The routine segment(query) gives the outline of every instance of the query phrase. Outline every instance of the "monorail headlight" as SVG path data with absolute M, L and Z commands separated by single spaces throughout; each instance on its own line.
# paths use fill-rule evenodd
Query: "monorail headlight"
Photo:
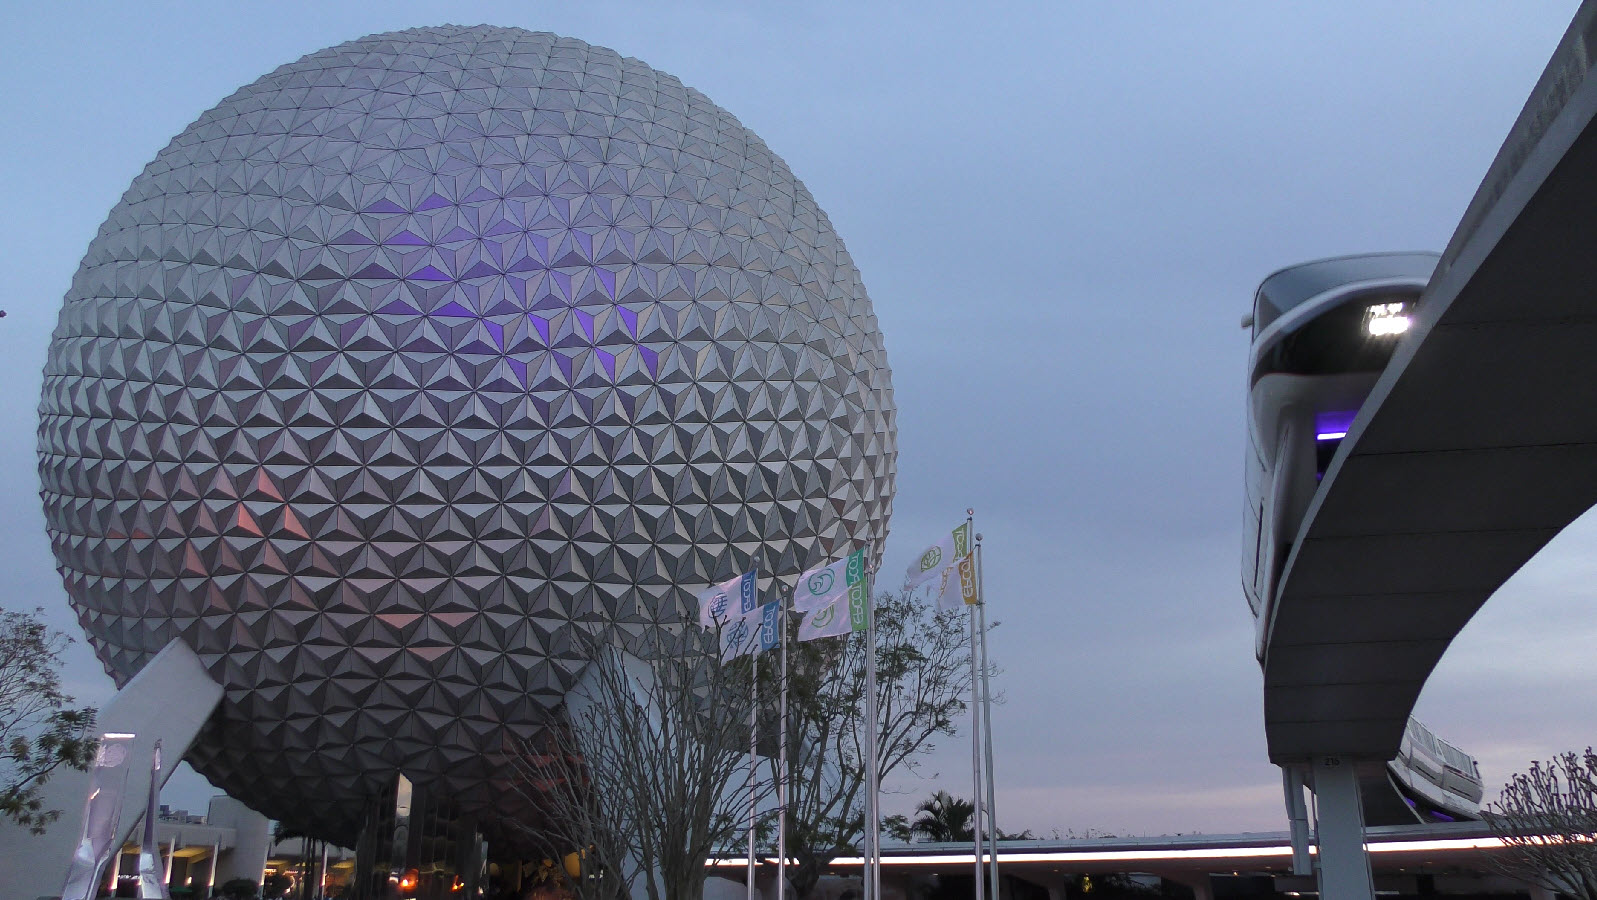
M 1395 336 L 1407 331 L 1411 323 L 1406 304 L 1399 302 L 1372 303 L 1366 310 L 1366 325 L 1368 333 L 1372 337 Z

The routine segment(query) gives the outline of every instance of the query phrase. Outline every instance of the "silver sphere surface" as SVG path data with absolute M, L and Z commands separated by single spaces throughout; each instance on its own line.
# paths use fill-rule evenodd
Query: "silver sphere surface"
M 767 590 L 865 541 L 879 554 L 890 514 L 896 452 L 890 373 L 871 304 L 848 253 L 808 191 L 753 133 L 702 95 L 639 61 L 576 40 L 507 28 L 443 26 L 370 36 L 306 56 L 237 91 L 186 128 L 138 176 L 92 242 L 67 294 L 48 353 L 38 434 L 46 529 L 71 602 L 98 657 L 121 685 L 173 638 L 192 646 L 226 695 L 188 760 L 218 786 L 285 824 L 337 839 L 353 835 L 364 799 L 398 771 L 488 809 L 500 791 L 494 754 L 538 732 L 583 665 L 573 634 L 616 626 L 625 634 L 685 618 L 696 592 L 763 556 Z

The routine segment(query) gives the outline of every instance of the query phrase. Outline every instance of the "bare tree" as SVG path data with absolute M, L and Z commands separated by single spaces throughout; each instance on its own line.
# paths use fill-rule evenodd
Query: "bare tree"
M 577 872 L 566 882 L 574 896 L 582 900 L 615 900 L 629 895 L 632 883 L 628 846 L 629 824 L 623 810 L 610 814 L 599 792 L 612 784 L 603 779 L 595 784 L 582 757 L 573 751 L 580 745 L 569 720 L 550 725 L 550 729 L 535 742 L 516 747 L 510 758 L 518 777 L 514 780 L 518 791 L 541 807 L 544 821 L 520 823 L 539 851 L 558 863 L 576 853 Z
M 1513 775 L 1498 800 L 1484 808 L 1481 815 L 1497 837 L 1503 841 L 1507 850 L 1496 863 L 1506 875 L 1584 900 L 1597 900 L 1597 754 L 1589 746 L 1583 756 L 1571 751 L 1559 755 L 1545 765 L 1534 760 L 1529 771 Z
M 789 780 L 787 850 L 796 865 L 788 870 L 795 890 L 801 898 L 813 890 L 826 866 L 837 856 L 854 852 L 865 826 L 866 646 L 863 634 L 789 645 Z M 914 769 L 917 756 L 931 750 L 935 736 L 954 733 L 955 718 L 967 708 L 963 699 L 970 689 L 969 637 L 962 612 L 937 612 L 908 590 L 875 597 L 879 747 L 878 774 L 883 779 L 899 768 Z M 761 694 L 776 696 L 775 673 L 761 672 L 773 682 Z M 774 781 L 776 759 L 770 761 Z
M 520 774 L 519 789 L 548 814 L 528 829 L 556 860 L 578 850 L 580 874 L 570 887 L 586 900 L 611 900 L 632 891 L 640 878 L 650 900 L 696 900 L 701 897 L 711 855 L 732 849 L 746 824 L 751 797 L 747 760 L 751 698 L 751 667 L 747 657 L 721 663 L 717 633 L 690 627 L 653 629 L 627 652 L 605 639 L 588 640 L 591 664 L 566 704 L 563 724 L 547 731 L 541 744 L 517 748 L 512 762 Z M 769 784 L 753 785 L 755 803 L 768 796 Z
M 61 814 L 59 810 L 44 809 L 40 788 L 61 765 L 85 770 L 93 759 L 97 743 L 90 734 L 96 714 L 93 708 L 70 708 L 73 698 L 62 691 L 59 677 L 60 653 L 71 639 L 49 628 L 36 614 L 0 610 L 0 815 L 38 835 Z

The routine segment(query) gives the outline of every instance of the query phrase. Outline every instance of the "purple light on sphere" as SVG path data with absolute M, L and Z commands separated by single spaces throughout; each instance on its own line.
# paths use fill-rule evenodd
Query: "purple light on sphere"
M 849 255 L 808 192 L 757 137 L 702 95 L 638 61 L 574 40 L 513 29 L 436 27 L 372 36 L 306 56 L 237 91 L 182 132 L 137 178 L 93 241 L 66 297 L 46 364 L 38 447 L 47 530 L 72 605 L 105 669 L 122 685 L 173 638 L 191 645 L 226 693 L 189 760 L 220 788 L 291 826 L 347 843 L 358 827 L 362 800 L 398 771 L 487 810 L 504 791 L 493 758 L 506 742 L 535 735 L 581 669 L 571 633 L 616 627 L 623 636 L 685 617 L 694 593 L 743 569 L 756 551 L 785 586 L 805 568 L 887 535 L 896 453 L 890 374 L 870 302 Z

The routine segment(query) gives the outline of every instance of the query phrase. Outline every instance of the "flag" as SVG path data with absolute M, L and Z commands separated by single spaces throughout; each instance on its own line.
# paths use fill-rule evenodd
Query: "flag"
M 813 610 L 806 614 L 800 625 L 797 637 L 798 641 L 803 641 L 849 634 L 854 630 L 847 597 L 839 597 L 831 603 Z
M 720 657 L 723 662 L 760 649 L 761 617 L 758 613 L 752 616 L 739 617 L 735 619 L 718 623 L 720 630 Z
M 796 596 L 795 608 L 805 613 L 799 629 L 798 640 L 802 641 L 866 631 L 870 608 L 869 585 L 865 570 L 864 548 L 835 563 L 807 572 L 800 578 L 798 594 L 804 596 L 803 607 Z
M 960 609 L 966 605 L 974 605 L 980 602 L 977 589 L 973 558 L 967 553 L 957 559 L 956 563 L 943 569 L 937 596 L 938 610 L 945 611 Z
M 718 585 L 713 586 L 700 595 L 699 625 L 710 629 L 718 624 L 726 624 L 754 613 L 757 609 L 757 579 L 753 571 L 744 573 Z
M 800 576 L 794 595 L 794 610 L 801 613 L 807 613 L 830 604 L 847 593 L 849 585 L 863 581 L 864 577 L 864 548 L 828 565 L 807 571 Z
M 761 607 L 760 620 L 760 632 L 758 646 L 758 652 L 764 652 L 775 648 L 780 644 L 781 637 L 779 629 L 781 625 L 780 618 L 780 601 L 772 601 Z
M 757 600 L 757 578 L 755 572 L 749 571 L 712 587 L 700 595 L 699 623 L 702 627 L 719 629 L 721 656 L 723 661 L 760 649 L 764 611 Z
M 751 652 L 756 653 L 772 649 L 780 643 L 779 620 L 779 601 L 773 601 L 756 608 L 751 614 L 720 622 L 721 658 L 723 662 Z
M 915 588 L 945 571 L 960 558 L 966 556 L 970 551 L 969 531 L 970 525 L 966 522 L 926 550 L 913 561 L 909 567 L 906 575 L 908 587 Z

